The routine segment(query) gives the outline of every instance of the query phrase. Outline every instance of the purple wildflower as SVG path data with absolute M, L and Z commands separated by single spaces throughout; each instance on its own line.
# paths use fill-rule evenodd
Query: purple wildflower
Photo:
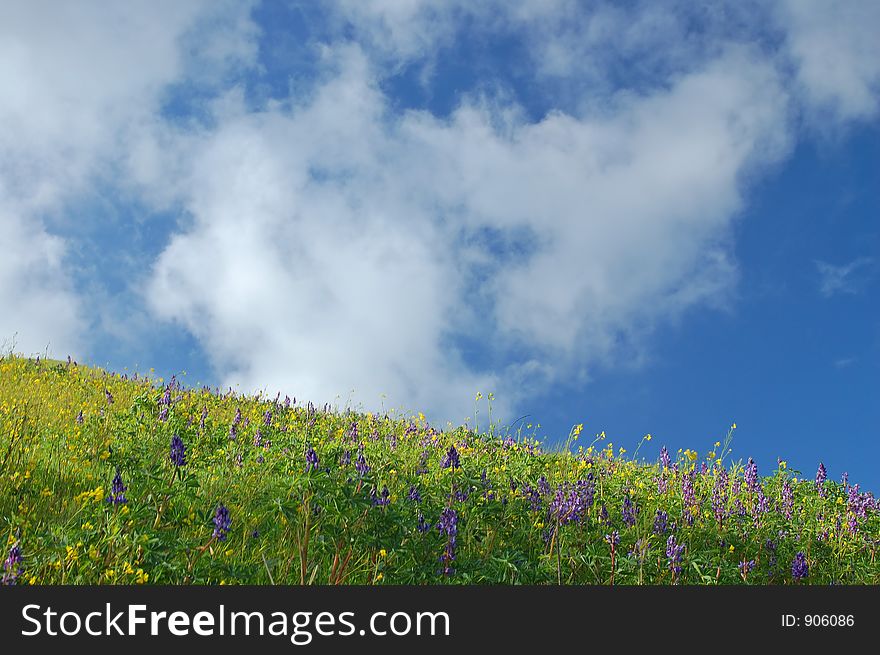
M 682 571 L 681 561 L 685 547 L 683 544 L 677 544 L 674 535 L 670 535 L 667 541 L 666 554 L 669 564 L 670 569 L 673 573 L 673 580 L 676 580 Z
M 419 475 L 423 475 L 428 473 L 428 460 L 430 455 L 430 451 L 426 449 L 422 451 L 420 455 L 419 466 L 417 467 L 416 474 Z
M 696 505 L 695 486 L 694 487 L 695 478 L 694 473 L 690 472 L 682 476 L 682 496 L 684 507 L 690 507 Z
M 76 420 L 77 424 L 83 424 L 84 420 L 83 410 L 80 410 L 76 417 Z
M 753 492 L 757 491 L 758 479 L 758 469 L 757 465 L 752 458 L 749 458 L 745 471 L 745 479 L 748 491 Z
M 270 427 L 272 423 L 272 411 L 267 409 L 264 415 L 263 420 L 264 424 L 266 427 Z
M 3 564 L 4 573 L 0 584 L 10 586 L 16 584 L 17 579 L 23 572 L 21 565 L 23 561 L 23 557 L 19 543 L 15 542 L 11 548 Z
M 561 526 L 571 522 L 579 522 L 583 520 L 593 503 L 595 487 L 592 477 L 585 480 L 580 480 L 576 484 L 568 483 L 560 485 L 556 491 L 548 509 L 550 517 Z
M 549 495 L 551 492 L 551 488 L 545 476 L 542 475 L 538 482 L 538 489 L 539 493 L 543 496 Z
M 657 494 L 666 494 L 668 487 L 668 481 L 664 472 L 664 474 L 654 479 L 656 480 L 657 486 Z
M 118 468 L 111 484 L 111 492 L 107 498 L 107 502 L 108 502 L 114 505 L 122 504 L 126 504 L 127 502 L 125 495 L 127 488 L 124 484 L 119 470 Z
M 105 389 L 105 396 L 107 403 L 107 404 L 112 405 L 114 402 L 114 398 L 111 392 L 107 389 Z
M 418 513 L 417 532 L 424 533 L 430 530 L 431 526 L 425 519 L 424 515 L 420 512 Z
M 827 478 L 827 472 L 824 463 L 820 462 L 817 470 L 816 479 L 816 485 L 820 496 L 824 497 L 824 483 Z
M 805 556 L 803 552 L 798 552 L 793 561 L 791 570 L 793 579 L 798 580 L 808 577 L 808 567 Z
M 671 465 L 671 459 L 668 452 L 666 446 L 662 446 L 660 452 L 660 461 L 662 469 L 669 469 Z
M 794 500 L 793 499 L 793 489 L 789 480 L 786 479 L 783 483 L 782 490 L 782 511 L 786 519 L 791 520 L 792 516 Z
M 215 514 L 213 518 L 214 528 L 212 537 L 224 542 L 231 525 L 231 517 L 228 509 L 222 503 L 215 509 Z
M 351 461 L 351 451 L 346 449 L 340 459 L 340 466 L 346 466 L 350 465 Z
M 455 572 L 451 565 L 455 558 L 455 551 L 457 539 L 457 513 L 453 508 L 447 507 L 442 512 L 437 527 L 441 535 L 447 535 L 447 542 L 443 554 L 440 559 L 443 564 L 442 574 L 447 577 Z
M 755 560 L 744 561 L 739 562 L 739 571 L 741 576 L 745 580 L 749 572 L 750 572 L 755 568 L 756 564 Z
M 616 529 L 610 533 L 604 536 L 604 541 L 613 547 L 616 547 L 620 542 L 620 538 L 619 533 Z
M 441 468 L 452 468 L 453 470 L 460 467 L 460 459 L 459 454 L 454 445 L 451 445 L 441 460 L 440 465 Z
M 309 447 L 306 453 L 305 457 L 307 466 L 306 467 L 306 472 L 318 469 L 319 461 L 317 454 L 313 448 Z
M 170 459 L 173 465 L 178 468 L 186 465 L 185 444 L 179 435 L 175 434 L 171 437 L 170 450 Z
M 529 485 L 525 485 L 522 492 L 524 497 L 528 500 L 531 511 L 535 512 L 540 510 L 542 502 L 541 497 L 537 489 L 534 488 Z
M 640 510 L 637 506 L 634 505 L 628 496 L 624 497 L 622 512 L 622 519 L 625 525 L 632 527 L 636 522 L 636 518 Z
M 375 488 L 371 489 L 370 495 L 371 501 L 374 506 L 384 507 L 390 504 L 390 493 L 386 484 L 377 496 Z
M 417 503 L 421 502 L 422 498 L 419 489 L 415 486 L 411 486 L 409 490 L 407 498 L 411 501 Z
M 355 468 L 359 476 L 363 477 L 370 471 L 370 467 L 367 464 L 363 452 L 359 452 L 357 459 L 356 458 Z
M 654 533 L 660 535 L 666 532 L 667 528 L 668 520 L 668 515 L 664 510 L 657 509 L 655 515 L 653 529 Z

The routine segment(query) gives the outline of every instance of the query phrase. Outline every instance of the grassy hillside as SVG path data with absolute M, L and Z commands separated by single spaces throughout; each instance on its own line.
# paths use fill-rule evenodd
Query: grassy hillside
M 876 550 L 880 542 L 880 505 L 856 486 L 800 476 L 781 463 L 772 475 L 760 477 L 755 467 L 727 462 L 727 442 L 702 455 L 689 451 L 668 456 L 646 437 L 632 460 L 599 437 L 589 446 L 575 427 L 563 452 L 544 453 L 537 443 L 518 434 L 478 434 L 465 428 L 438 432 L 420 417 L 396 418 L 322 409 L 285 400 L 226 395 L 108 373 L 78 365 L 8 356 L 0 360 L 0 536 L 5 542 L 4 581 L 21 584 L 82 583 L 431 584 L 435 583 L 572 584 L 879 584 Z

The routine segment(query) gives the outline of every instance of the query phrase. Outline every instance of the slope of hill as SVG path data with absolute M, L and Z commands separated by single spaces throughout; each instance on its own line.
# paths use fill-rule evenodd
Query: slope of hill
M 575 427 L 564 450 L 549 453 L 521 434 L 476 433 L 464 427 L 440 432 L 418 416 L 396 418 L 299 404 L 289 399 L 252 397 L 185 388 L 177 383 L 113 374 L 73 363 L 38 361 L 12 355 L 0 359 L 0 535 L 5 541 L 3 582 L 23 584 L 224 584 L 476 584 L 880 584 L 876 552 L 880 542 L 880 503 L 855 485 L 824 480 L 823 470 L 804 478 L 781 463 L 772 475 L 760 477 L 756 465 L 726 462 L 728 441 L 702 456 L 690 450 L 671 456 L 662 448 L 657 463 L 628 458 L 599 436 L 588 446 L 579 446 L 581 427 Z

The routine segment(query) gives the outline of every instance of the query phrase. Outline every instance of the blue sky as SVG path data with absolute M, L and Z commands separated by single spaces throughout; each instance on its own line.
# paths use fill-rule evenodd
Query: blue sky
M 495 393 L 494 416 L 510 421 L 524 415 L 553 443 L 578 422 L 631 450 L 644 433 L 654 434 L 650 458 L 661 444 L 706 452 L 735 420 L 734 457 L 754 457 L 768 474 L 780 456 L 809 476 L 819 463 L 878 490 L 880 292 L 880 45 L 880 10 L 875 2 L 659 2 L 449 2 L 389 1 L 77 4 L 4 3 L 0 16 L 0 226 L 5 240 L 0 270 L 0 339 L 26 354 L 47 351 L 120 370 L 186 373 L 187 382 L 286 392 L 303 400 L 425 412 L 434 422 L 473 420 L 475 393 Z

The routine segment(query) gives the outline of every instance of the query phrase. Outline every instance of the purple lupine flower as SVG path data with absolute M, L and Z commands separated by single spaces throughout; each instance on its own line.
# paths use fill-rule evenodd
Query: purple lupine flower
M 425 518 L 421 512 L 418 513 L 417 532 L 424 533 L 430 530 L 431 528 L 430 524 L 425 520 Z
M 668 480 L 664 474 L 654 479 L 657 485 L 657 494 L 666 494 L 668 487 Z
M 346 449 L 340 459 L 340 466 L 346 466 L 350 465 L 351 461 L 351 451 Z
M 599 518 L 600 522 L 608 523 L 609 516 L 606 505 L 602 503 L 599 513 Z
M 119 470 L 118 468 L 111 484 L 111 491 L 106 500 L 113 505 L 126 504 L 127 502 L 125 495 L 127 488 L 124 484 Z
M 682 476 L 682 500 L 685 507 L 690 507 L 696 505 L 695 487 L 694 484 L 695 481 L 693 472 L 690 472 Z
M 554 522 L 563 525 L 572 522 L 581 522 L 586 515 L 593 502 L 595 486 L 592 479 L 579 480 L 576 484 L 566 483 L 562 484 L 558 487 L 550 504 L 548 510 L 550 516 Z
M 215 526 L 212 534 L 213 538 L 223 541 L 225 540 L 231 526 L 231 519 L 229 511 L 224 504 L 220 503 L 217 507 L 213 519 L 214 526 Z
M 817 470 L 816 479 L 816 485 L 819 492 L 820 496 L 824 497 L 824 483 L 827 478 L 827 472 L 824 463 L 820 462 Z
M 83 410 L 80 410 L 76 417 L 76 420 L 77 424 L 83 424 L 84 420 Z
M 172 464 L 177 468 L 186 466 L 185 445 L 180 435 L 174 434 L 171 439 L 170 448 L 170 459 Z
M 667 541 L 666 554 L 669 564 L 670 570 L 672 570 L 674 581 L 679 576 L 682 571 L 681 561 L 685 546 L 682 544 L 677 544 L 674 535 L 670 535 Z
M 428 473 L 428 460 L 430 456 L 430 451 L 426 449 L 422 451 L 420 455 L 419 466 L 417 467 L 416 474 L 419 475 L 423 475 Z
M 632 527 L 636 522 L 636 518 L 640 510 L 637 506 L 634 506 L 628 495 L 624 497 L 622 512 L 622 519 L 625 525 Z
M 370 467 L 367 464 L 363 452 L 359 452 L 357 459 L 356 458 L 355 468 L 359 476 L 363 477 L 370 471 Z
M 266 427 L 270 427 L 272 423 L 273 416 L 272 415 L 272 411 L 267 409 L 265 413 L 264 412 L 263 422 Z
M 848 497 L 848 508 L 851 513 L 861 519 L 867 519 L 867 514 L 868 510 L 873 508 L 874 504 L 872 495 L 868 493 L 860 493 L 860 487 L 858 483 L 849 488 Z
M 858 533 L 859 529 L 859 520 L 857 516 L 853 514 L 849 514 L 847 521 L 847 527 L 849 532 L 854 535 Z
M 240 408 L 237 408 L 233 420 L 233 425 L 234 425 L 238 426 L 242 421 L 242 414 Z
M 744 560 L 739 563 L 739 571 L 741 576 L 745 579 L 749 572 L 751 572 L 755 568 L 756 564 L 755 560 L 750 560 L 746 561 Z
M 794 502 L 793 497 L 793 489 L 789 480 L 786 479 L 783 483 L 782 490 L 782 511 L 787 520 L 791 520 L 792 516 Z
M 666 532 L 668 521 L 668 515 L 664 510 L 657 509 L 655 515 L 654 523 L 653 528 L 654 533 L 660 535 Z
M 531 511 L 535 512 L 540 510 L 542 502 L 541 496 L 537 490 L 529 485 L 525 485 L 522 492 L 524 497 L 528 500 Z
M 237 425 L 234 421 L 230 426 L 229 435 L 229 439 L 235 441 L 237 438 Z
M 543 496 L 549 495 L 551 492 L 551 488 L 545 476 L 542 475 L 538 482 L 538 492 Z
M 455 552 L 457 537 L 457 513 L 453 508 L 447 507 L 442 512 L 437 527 L 441 535 L 447 535 L 447 542 L 443 554 L 440 559 L 443 565 L 442 574 L 447 577 L 455 572 L 451 565 L 455 558 Z
M 258 427 L 254 435 L 253 439 L 253 443 L 254 447 L 261 447 L 263 444 L 263 440 L 262 442 L 263 436 L 261 431 Z
M 758 485 L 757 498 L 755 504 L 755 512 L 756 518 L 762 514 L 767 514 L 770 510 L 770 505 L 769 498 L 764 494 L 763 485 Z
M 604 541 L 613 547 L 618 546 L 620 542 L 620 538 L 619 533 L 616 529 L 610 533 L 604 536 Z
M 841 477 L 841 482 L 845 491 L 849 486 L 849 479 L 848 472 L 844 472 Z
M 415 486 L 411 486 L 409 490 L 407 498 L 411 501 L 417 503 L 421 502 L 422 498 L 419 489 Z
M 319 465 L 319 459 L 317 454 L 313 448 L 309 447 L 305 455 L 306 465 L 306 472 L 313 470 L 317 470 Z
M 460 459 L 459 454 L 454 445 L 451 445 L 441 460 L 440 465 L 441 468 L 452 468 L 453 470 L 460 467 Z
M 201 413 L 199 425 L 201 431 L 204 431 L 205 429 L 206 418 L 208 417 L 208 411 L 206 406 L 203 406 L 203 409 Z
M 111 392 L 107 389 L 105 389 L 105 397 L 108 405 L 112 405 L 114 402 L 114 398 Z
M 169 416 L 169 406 L 161 406 L 158 416 L 158 420 L 161 422 L 166 422 Z
M 19 577 L 24 571 L 22 566 L 23 558 L 19 543 L 15 542 L 8 553 L 8 557 L 4 560 L 3 567 L 4 572 L 0 584 L 7 586 L 14 585 Z
M 377 496 L 375 488 L 371 489 L 370 496 L 372 504 L 376 506 L 384 507 L 390 504 L 390 493 L 386 484 Z
M 662 469 L 666 470 L 670 468 L 671 464 L 671 459 L 669 455 L 668 451 L 665 445 L 660 448 L 660 461 Z
M 791 571 L 793 579 L 798 580 L 808 577 L 808 567 L 804 552 L 798 552 L 795 557 L 792 564 Z
M 758 469 L 757 465 L 752 458 L 749 458 L 744 474 L 748 491 L 753 492 L 757 491 L 758 479 Z

